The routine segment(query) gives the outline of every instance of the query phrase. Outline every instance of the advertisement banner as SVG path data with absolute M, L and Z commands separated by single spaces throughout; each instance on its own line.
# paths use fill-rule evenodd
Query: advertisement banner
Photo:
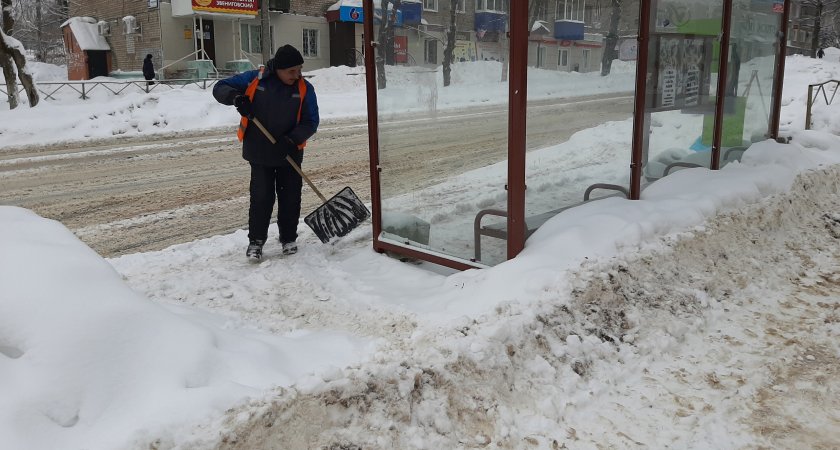
M 362 7 L 342 5 L 339 10 L 339 20 L 343 22 L 350 22 L 363 23 L 364 19 L 363 9 Z M 401 10 L 397 10 L 395 16 L 392 10 L 391 13 L 391 18 L 395 26 L 400 27 L 403 25 L 403 15 Z M 374 9 L 374 24 L 380 24 L 382 15 L 381 9 Z
M 454 49 L 454 57 L 456 62 L 476 61 L 477 57 L 477 52 L 475 42 L 468 41 L 458 40 Z
M 395 63 L 408 63 L 408 54 L 407 52 L 408 40 L 407 36 L 394 36 L 394 59 Z
M 192 0 L 192 9 L 195 11 L 200 11 L 233 14 L 257 15 L 259 11 L 259 5 L 257 0 Z
M 711 38 L 698 37 L 694 35 L 685 35 L 672 34 L 658 36 L 658 50 L 654 55 L 658 71 L 656 83 L 654 109 L 681 109 L 697 107 L 702 105 L 704 96 L 708 95 L 710 86 L 711 46 Z

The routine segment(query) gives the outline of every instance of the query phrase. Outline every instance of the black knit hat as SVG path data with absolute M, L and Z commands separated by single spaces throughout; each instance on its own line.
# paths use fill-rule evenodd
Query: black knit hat
M 273 58 L 271 66 L 275 69 L 286 69 L 304 64 L 304 60 L 300 52 L 294 47 L 290 45 L 285 45 L 278 48 Z

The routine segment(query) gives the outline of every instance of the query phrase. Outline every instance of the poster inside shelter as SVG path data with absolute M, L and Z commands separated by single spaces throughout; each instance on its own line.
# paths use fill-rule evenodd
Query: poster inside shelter
M 655 108 L 676 109 L 699 106 L 702 102 L 702 98 L 707 89 L 703 88 L 709 77 L 706 72 L 709 68 L 707 50 L 707 41 L 702 37 L 679 35 L 660 35 L 657 57 L 658 75 L 656 81 L 656 97 Z

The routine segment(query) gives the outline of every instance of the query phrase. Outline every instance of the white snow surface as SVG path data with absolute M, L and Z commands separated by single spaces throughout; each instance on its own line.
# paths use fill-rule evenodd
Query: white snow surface
M 830 48 L 824 60 L 788 57 L 782 117 L 789 145 L 768 141 L 753 145 L 740 161 L 718 171 L 683 169 L 647 187 L 641 201 L 606 199 L 569 210 L 548 221 L 530 239 L 520 257 L 489 269 L 454 273 L 424 264 L 407 264 L 370 250 L 370 227 L 362 227 L 332 245 L 323 245 L 302 225 L 300 253 L 282 257 L 273 226 L 264 262 L 253 266 L 242 259 L 244 231 L 105 261 L 60 224 L 18 207 L 0 206 L 0 431 L 3 449 L 209 448 L 219 444 L 233 448 L 308 448 L 317 435 L 316 448 L 525 448 L 753 448 L 771 445 L 832 448 L 840 442 L 836 376 L 840 355 L 838 311 L 840 212 L 837 190 L 840 186 L 840 116 L 836 105 L 815 109 L 815 130 L 803 131 L 806 85 L 838 77 L 840 52 Z M 235 123 L 236 112 L 215 104 L 205 91 L 182 90 L 78 102 L 65 99 L 16 112 L 0 111 L 1 146 L 200 128 Z M 363 90 L 353 68 L 314 71 L 322 112 L 339 115 L 363 114 Z M 796 419 L 800 433 L 767 441 L 790 424 L 765 414 L 775 408 Z M 806 391 L 809 403 L 782 396 L 792 391 Z M 471 95 L 495 97 L 488 84 Z M 826 414 L 796 408 L 818 404 Z

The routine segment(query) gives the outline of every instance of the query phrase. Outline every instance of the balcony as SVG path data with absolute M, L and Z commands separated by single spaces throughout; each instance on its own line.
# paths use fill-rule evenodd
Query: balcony
M 558 40 L 567 40 L 576 41 L 584 39 L 584 22 L 580 21 L 564 20 L 556 20 L 554 28 L 554 38 Z

